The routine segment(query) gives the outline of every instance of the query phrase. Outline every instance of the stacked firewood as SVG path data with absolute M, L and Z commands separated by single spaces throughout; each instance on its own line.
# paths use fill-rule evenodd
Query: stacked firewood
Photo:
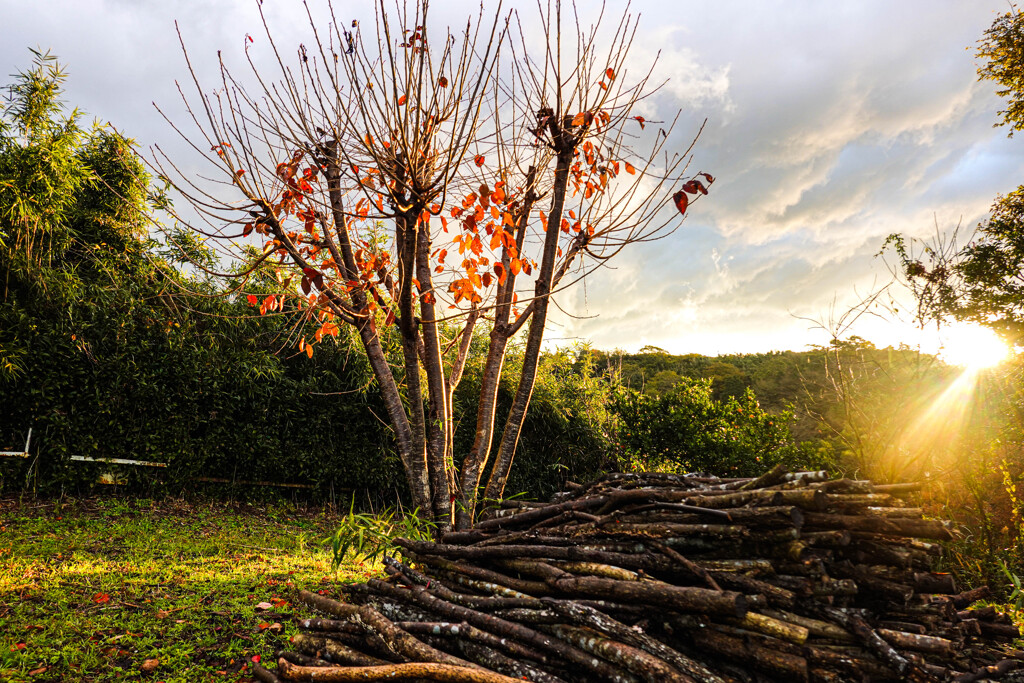
M 300 599 L 331 618 L 304 620 L 292 650 L 279 653 L 276 676 L 284 680 L 348 681 L 352 680 L 533 681 L 540 683 L 611 681 L 620 683 L 678 681 L 954 681 L 1007 680 L 1024 673 L 1024 654 L 1011 646 L 1020 633 L 1007 616 L 990 607 L 969 608 L 988 594 L 987 588 L 958 593 L 951 575 L 930 571 L 951 531 L 945 522 L 927 519 L 910 501 L 920 486 L 829 478 L 823 473 L 788 473 L 778 468 L 756 479 L 722 479 L 705 475 L 612 474 L 555 496 L 549 504 L 510 501 L 470 530 L 448 533 L 437 543 L 398 540 L 403 559 L 386 559 L 387 578 L 348 587 L 343 601 L 303 591 Z M 276 675 L 259 669 L 263 681 Z

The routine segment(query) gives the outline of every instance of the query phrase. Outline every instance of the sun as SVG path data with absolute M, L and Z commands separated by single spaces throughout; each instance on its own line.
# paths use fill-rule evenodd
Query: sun
M 957 323 L 943 328 L 940 332 L 942 344 L 939 354 L 944 361 L 952 365 L 961 366 L 969 370 L 979 370 L 995 366 L 1008 357 L 1010 350 L 1006 343 L 991 329 L 976 325 Z

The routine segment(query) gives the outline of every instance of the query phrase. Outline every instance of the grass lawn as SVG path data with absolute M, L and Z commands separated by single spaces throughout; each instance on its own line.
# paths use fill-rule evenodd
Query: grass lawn
M 0 498 L 0 681 L 41 683 L 63 681 L 247 681 L 253 656 L 269 658 L 295 631 L 288 597 L 294 586 L 314 590 L 367 578 L 374 568 L 354 563 L 332 573 L 329 549 L 322 542 L 337 526 L 339 516 L 281 506 L 213 502 L 95 499 L 60 503 Z

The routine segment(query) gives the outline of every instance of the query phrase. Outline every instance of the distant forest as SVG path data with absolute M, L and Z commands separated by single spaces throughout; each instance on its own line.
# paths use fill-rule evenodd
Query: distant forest
M 906 346 L 878 348 L 864 339 L 852 337 L 825 347 L 815 347 L 805 351 L 774 351 L 761 353 L 708 356 L 697 354 L 674 355 L 656 346 L 646 346 L 636 353 L 592 351 L 592 361 L 597 371 L 631 389 L 653 395 L 661 395 L 685 379 L 709 381 L 712 397 L 718 401 L 742 397 L 750 389 L 763 410 L 777 414 L 787 411 L 793 412 L 792 433 L 795 440 L 804 441 L 834 438 L 843 431 L 850 402 L 858 396 L 875 400 L 885 394 L 910 396 L 912 390 L 930 398 L 957 369 L 945 365 L 936 357 Z

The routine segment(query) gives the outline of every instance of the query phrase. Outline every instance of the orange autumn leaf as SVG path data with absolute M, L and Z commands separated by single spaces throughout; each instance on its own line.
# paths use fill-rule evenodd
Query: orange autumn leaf
M 440 87 L 445 88 L 448 86 L 448 80 L 446 77 L 442 76 L 438 79 L 438 83 Z
M 681 214 L 685 215 L 689 200 L 686 193 L 683 190 L 679 190 L 673 196 L 673 200 L 677 208 Z
M 92 598 L 93 602 L 100 604 L 109 602 L 111 598 L 109 594 L 105 593 L 97 593 Z
M 611 68 L 607 68 L 605 74 L 609 80 L 614 80 L 615 78 L 615 73 L 613 69 Z
M 474 158 L 474 162 L 478 167 L 482 167 L 484 165 L 485 161 L 485 157 L 482 155 L 476 155 Z
M 592 120 L 593 116 L 591 112 L 580 112 L 573 117 L 572 121 L 572 125 L 575 126 L 588 125 Z
M 398 106 L 402 106 L 406 103 L 407 99 L 406 95 L 403 95 L 398 98 L 397 104 Z
M 635 173 L 635 168 L 628 162 L 624 162 L 623 161 L 626 172 L 632 175 L 636 174 Z

